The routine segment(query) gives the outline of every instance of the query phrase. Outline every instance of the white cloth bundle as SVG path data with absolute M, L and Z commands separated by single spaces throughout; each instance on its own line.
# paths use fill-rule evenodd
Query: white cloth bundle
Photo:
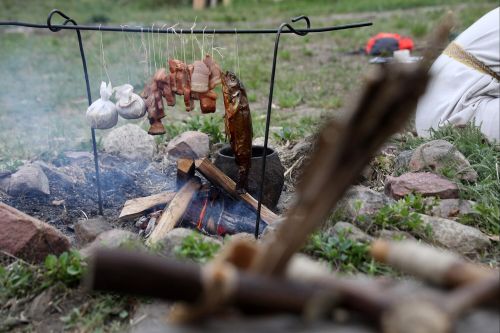
M 140 118 L 144 116 L 146 112 L 146 106 L 144 100 L 138 95 L 133 92 L 133 86 L 129 84 L 125 84 L 115 88 L 117 101 L 116 106 L 117 111 L 120 116 L 126 119 L 136 119 Z
M 98 99 L 89 106 L 86 113 L 86 118 L 92 128 L 99 129 L 108 129 L 116 125 L 118 120 L 118 114 L 114 103 L 109 100 L 113 92 L 112 88 L 111 83 L 106 84 L 105 82 L 102 82 L 100 88 L 100 99 Z

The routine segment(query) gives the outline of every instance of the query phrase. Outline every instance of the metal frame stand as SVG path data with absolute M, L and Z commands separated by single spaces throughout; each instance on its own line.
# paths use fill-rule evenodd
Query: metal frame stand
M 257 216 L 255 226 L 255 236 L 257 239 L 261 217 L 261 212 L 267 153 L 274 87 L 275 75 L 280 37 L 282 33 L 290 33 L 300 36 L 304 36 L 309 33 L 324 32 L 371 26 L 372 22 L 365 22 L 319 28 L 311 28 L 310 19 L 306 16 L 299 16 L 291 20 L 292 22 L 305 21 L 306 25 L 306 29 L 296 29 L 286 22 L 282 23 L 278 29 L 245 29 L 241 30 L 233 29 L 215 29 L 210 32 L 214 34 L 276 34 L 272 66 L 266 121 L 261 179 L 259 190 Z M 76 30 L 86 86 L 87 97 L 89 106 L 92 102 L 89 80 L 85 55 L 80 31 L 84 30 L 91 31 L 134 32 L 147 33 L 204 34 L 206 30 L 194 30 L 188 29 L 177 31 L 172 28 L 165 29 L 141 28 L 128 28 L 108 26 L 97 26 L 79 25 L 71 18 L 59 10 L 55 9 L 49 13 L 46 25 L 12 21 L 0 22 L 0 26 L 5 26 L 9 25 L 35 28 L 48 29 L 53 32 L 57 32 L 63 30 Z M 92 142 L 94 158 L 99 209 L 99 214 L 103 216 L 103 207 L 98 156 L 95 133 L 95 129 L 91 127 Z M 52 24 L 52 18 L 56 14 L 64 18 L 63 23 L 58 25 Z

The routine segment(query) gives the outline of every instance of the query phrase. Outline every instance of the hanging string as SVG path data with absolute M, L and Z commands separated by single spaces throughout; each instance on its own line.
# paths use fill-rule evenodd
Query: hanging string
M 102 67 L 104 70 L 109 83 L 111 83 L 105 60 L 104 50 L 103 43 L 103 35 L 101 29 L 101 24 L 99 25 L 100 37 L 100 43 L 102 59 Z M 101 72 L 101 79 L 102 77 L 102 70 Z
M 124 31 L 124 27 L 129 27 L 126 25 L 120 25 L 122 29 L 123 40 L 124 41 L 123 46 L 124 55 L 130 53 L 128 52 L 127 51 L 127 39 L 126 34 L 123 33 Z M 130 68 L 129 61 L 126 60 L 127 76 L 127 83 L 131 84 L 130 75 Z
M 211 43 L 211 55 L 212 59 L 214 55 L 213 51 L 214 53 L 214 46 L 215 32 L 215 28 L 213 31 Z
M 191 42 L 192 62 L 196 61 L 195 60 L 194 43 L 194 36 L 193 31 L 196 26 L 196 24 L 197 16 L 196 16 L 192 26 L 190 30 L 191 30 Z
M 206 25 L 203 30 L 202 36 L 202 40 L 201 55 L 201 60 L 203 60 L 204 56 L 205 38 L 205 33 Z
M 143 32 L 143 27 L 141 27 L 141 45 L 144 50 L 144 65 L 145 63 L 144 72 L 145 80 L 147 80 L 149 76 L 149 58 Z
M 239 57 L 238 42 L 238 37 L 236 27 L 235 29 L 235 38 L 236 54 L 236 60 L 237 70 L 238 76 L 240 80 L 242 79 L 241 76 L 239 61 Z
M 176 38 L 173 38 L 174 42 L 172 48 L 173 46 L 173 57 L 176 59 L 178 59 L 178 53 L 176 45 Z M 175 36 L 177 36 L 177 31 L 176 33 L 175 27 L 180 23 L 177 23 L 171 27 L 172 30 Z
M 155 71 L 154 71 L 156 74 L 157 68 L 156 55 L 154 41 L 154 22 L 151 27 L 151 40 L 153 52 L 153 58 Z
M 181 29 L 180 38 L 181 36 L 181 46 L 182 50 L 183 58 L 184 63 L 186 63 L 186 57 L 184 41 L 183 29 Z
M 160 67 L 161 67 L 165 66 L 163 60 L 164 62 L 163 58 L 166 53 L 166 50 L 162 49 L 161 46 L 161 41 L 160 28 L 158 28 L 158 34 L 157 32 L 158 38 L 158 46 L 160 50 L 159 52 L 160 58 Z M 162 31 L 166 25 L 165 23 L 161 28 Z M 168 32 L 167 34 L 167 39 L 168 37 Z

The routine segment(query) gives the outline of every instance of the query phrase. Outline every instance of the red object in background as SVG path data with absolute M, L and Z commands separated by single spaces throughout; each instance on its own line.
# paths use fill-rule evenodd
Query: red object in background
M 392 54 L 396 50 L 401 50 L 405 49 L 412 50 L 414 46 L 413 40 L 409 37 L 405 37 L 400 35 L 396 33 L 386 33 L 382 32 L 370 38 L 365 46 L 365 50 L 366 54 L 375 55 L 379 55 L 388 53 Z

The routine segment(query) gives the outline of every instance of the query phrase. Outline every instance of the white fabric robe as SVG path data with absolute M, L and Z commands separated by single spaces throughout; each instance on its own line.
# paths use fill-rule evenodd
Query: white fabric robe
M 437 58 L 430 71 L 432 78 L 425 94 L 418 103 L 416 114 L 416 127 L 418 135 L 428 137 L 430 128 L 436 129 L 440 126 L 450 123 L 457 126 L 464 125 L 472 120 L 490 140 L 500 142 L 500 82 L 488 75 L 478 71 L 443 54 Z M 497 73 L 500 73 L 500 8 L 496 8 L 485 15 L 458 36 L 455 42 Z

